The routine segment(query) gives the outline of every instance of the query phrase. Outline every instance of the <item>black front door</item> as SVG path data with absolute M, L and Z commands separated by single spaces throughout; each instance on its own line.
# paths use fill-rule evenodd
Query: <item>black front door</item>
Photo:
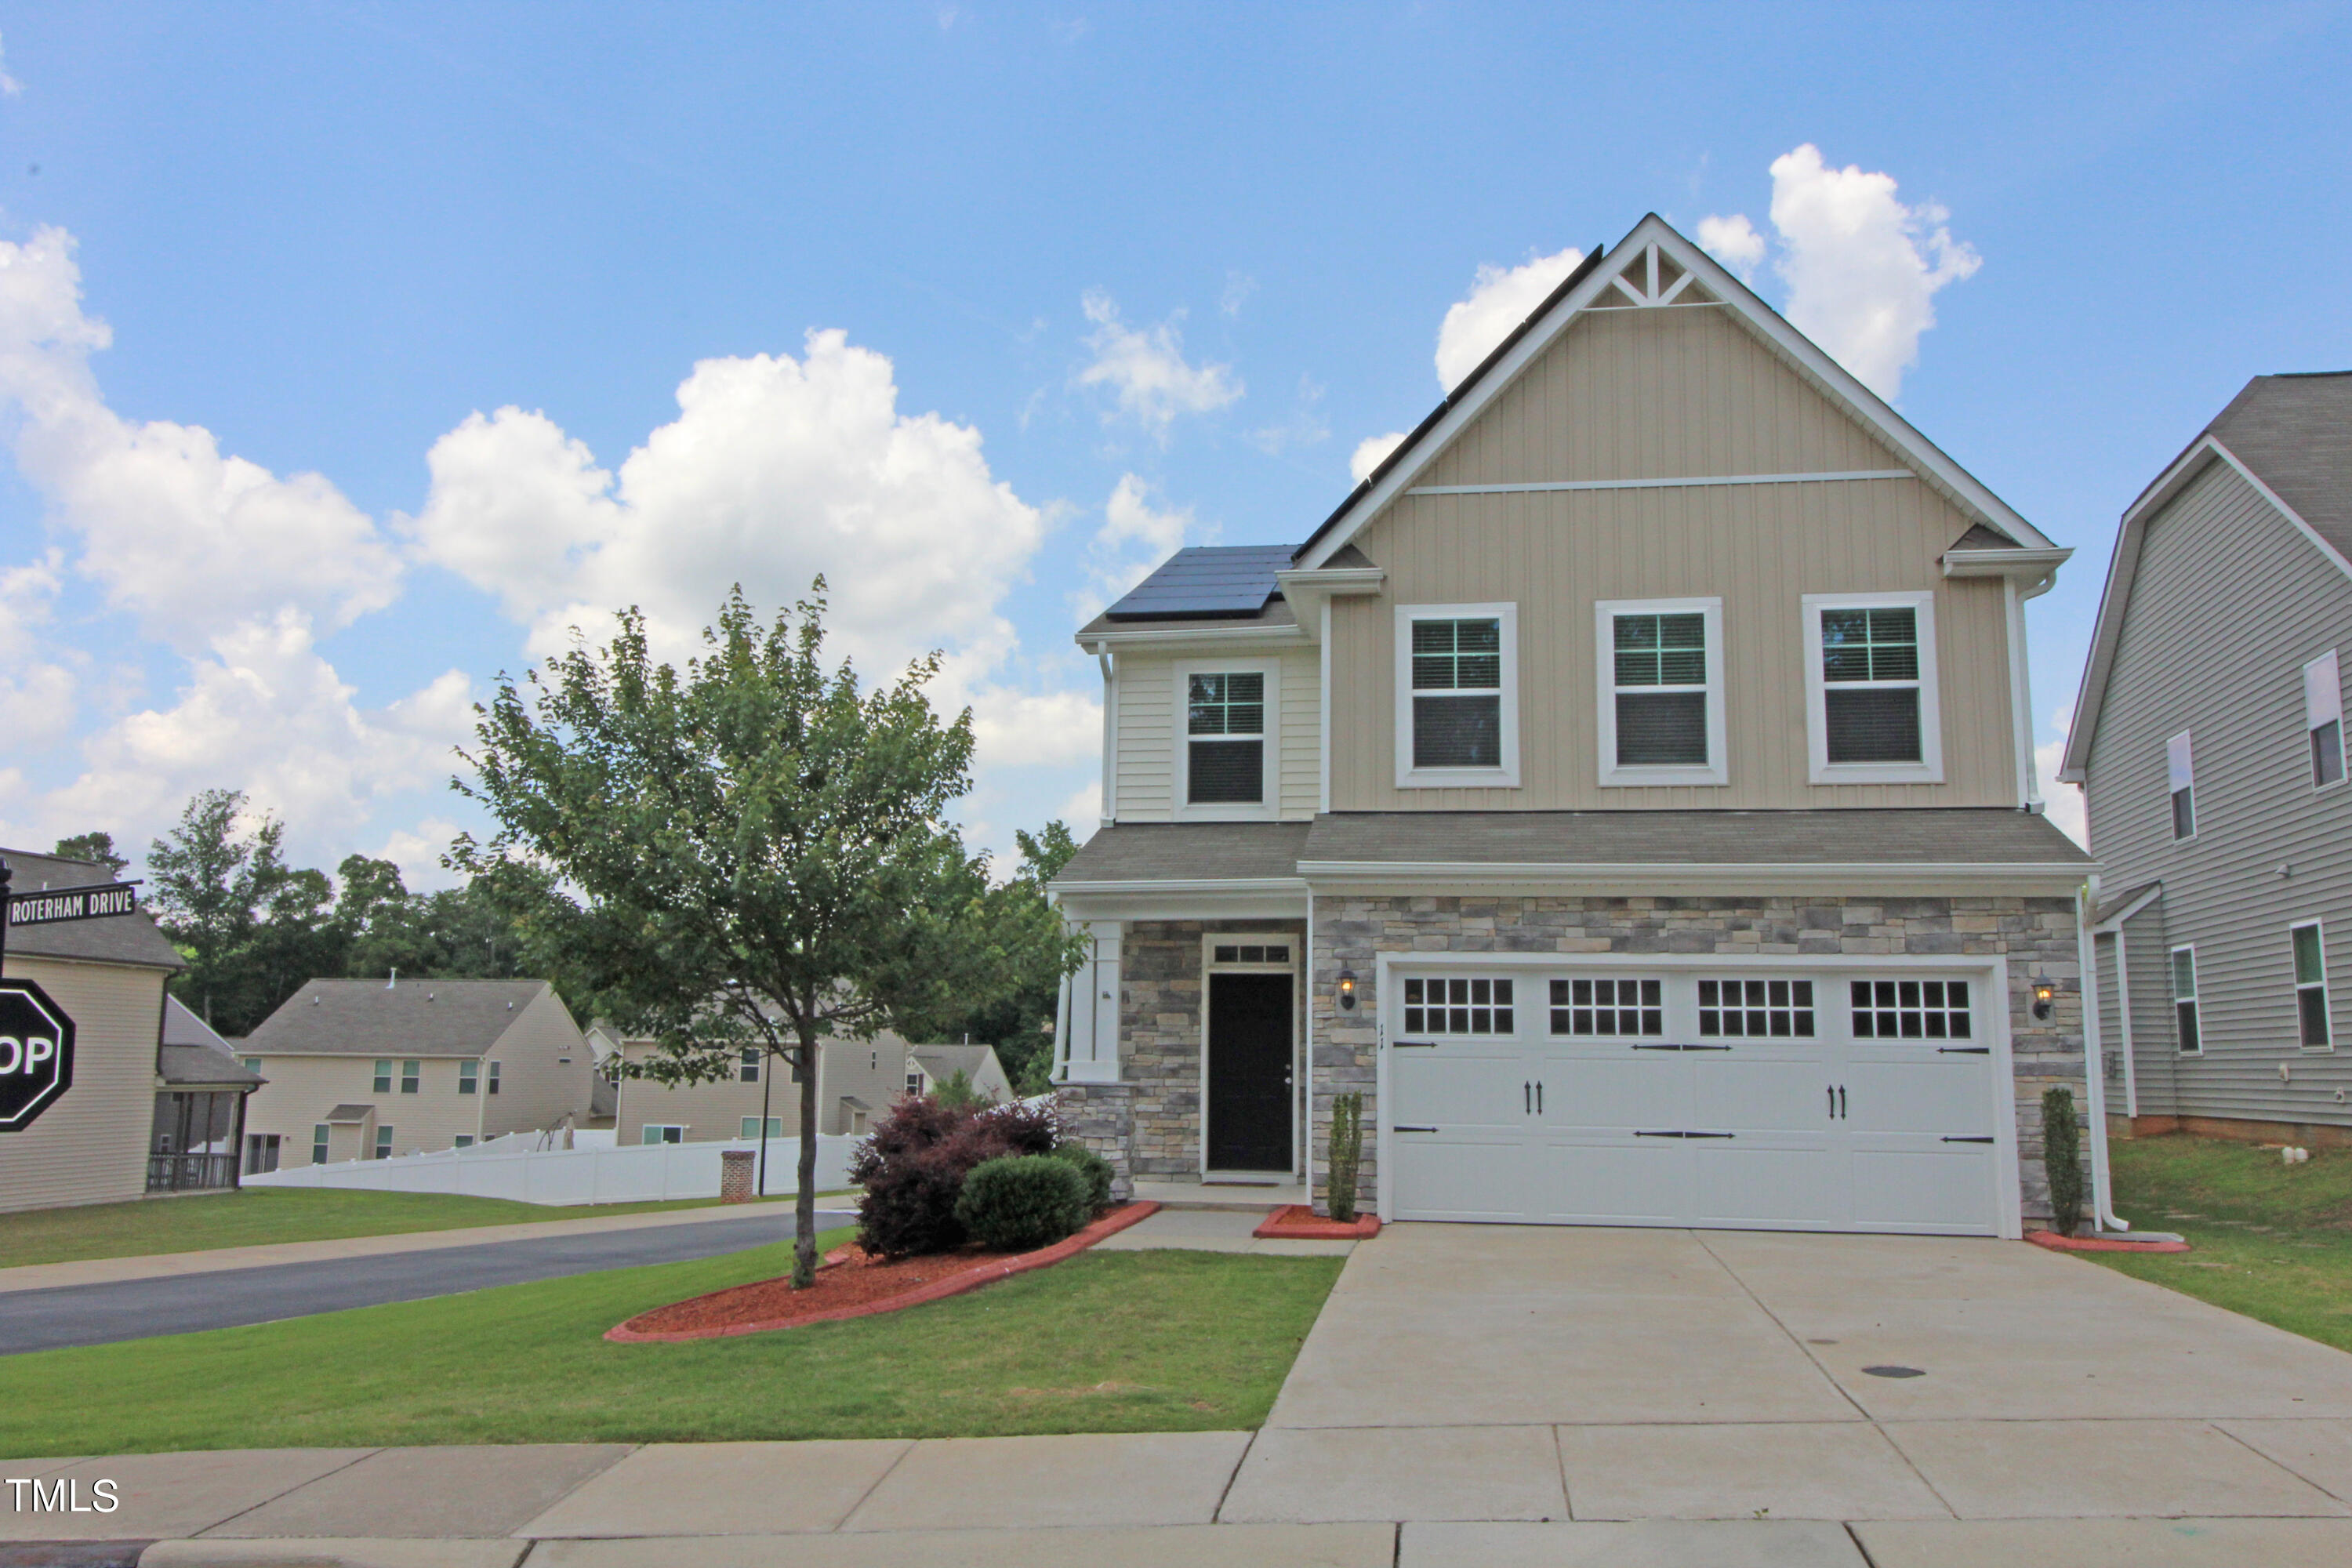
M 1293 1170 L 1292 1059 L 1292 975 L 1271 973 L 1212 973 L 1209 978 L 1206 1158 L 1211 1170 L 1286 1172 Z

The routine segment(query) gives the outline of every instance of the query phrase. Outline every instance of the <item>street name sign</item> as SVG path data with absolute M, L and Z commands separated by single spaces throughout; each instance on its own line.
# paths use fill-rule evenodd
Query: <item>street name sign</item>
M 135 884 L 113 883 L 13 894 L 8 900 L 7 919 L 10 926 L 28 926 L 123 915 L 137 911 Z
M 31 981 L 0 979 L 0 1133 L 24 1130 L 71 1087 L 76 1028 L 70 1017 Z

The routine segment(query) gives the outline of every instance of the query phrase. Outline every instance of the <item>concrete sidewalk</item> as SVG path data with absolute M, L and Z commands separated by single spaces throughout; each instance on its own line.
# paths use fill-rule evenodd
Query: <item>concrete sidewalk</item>
M 0 1268 L 0 1294 L 292 1264 L 374 1257 L 504 1242 L 733 1220 L 758 1214 L 776 1214 L 782 1233 L 789 1236 L 792 1220 L 791 1200 L 772 1200 L 755 1205 L 715 1204 L 705 1208 L 575 1218 L 82 1260 Z M 820 1207 L 843 1205 L 843 1198 L 819 1196 Z

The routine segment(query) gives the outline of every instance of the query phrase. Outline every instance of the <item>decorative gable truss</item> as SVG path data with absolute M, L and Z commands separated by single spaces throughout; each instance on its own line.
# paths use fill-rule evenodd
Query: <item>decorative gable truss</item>
M 1588 309 L 1646 308 L 1674 305 L 1716 304 L 1723 302 L 1658 243 L 1653 242 L 1629 259 L 1611 281 L 1611 285 L 1590 302 Z

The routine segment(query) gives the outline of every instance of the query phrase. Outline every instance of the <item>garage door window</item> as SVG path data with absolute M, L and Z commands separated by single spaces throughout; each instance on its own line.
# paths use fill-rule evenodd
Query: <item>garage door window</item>
M 1549 1027 L 1554 1036 L 1654 1037 L 1663 1034 L 1663 981 L 1652 978 L 1552 980 L 1549 984 Z
M 1881 981 L 1852 982 L 1853 1031 L 1856 1038 L 1969 1038 L 1972 1035 L 1968 983 L 1959 981 Z
M 1699 1035 L 1705 1038 L 1813 1038 L 1815 1034 L 1814 983 L 1809 980 L 1703 980 L 1699 982 Z
M 1407 1033 L 1463 1036 L 1509 1035 L 1515 1033 L 1514 981 L 1501 978 L 1409 978 L 1404 981 L 1404 1028 Z

